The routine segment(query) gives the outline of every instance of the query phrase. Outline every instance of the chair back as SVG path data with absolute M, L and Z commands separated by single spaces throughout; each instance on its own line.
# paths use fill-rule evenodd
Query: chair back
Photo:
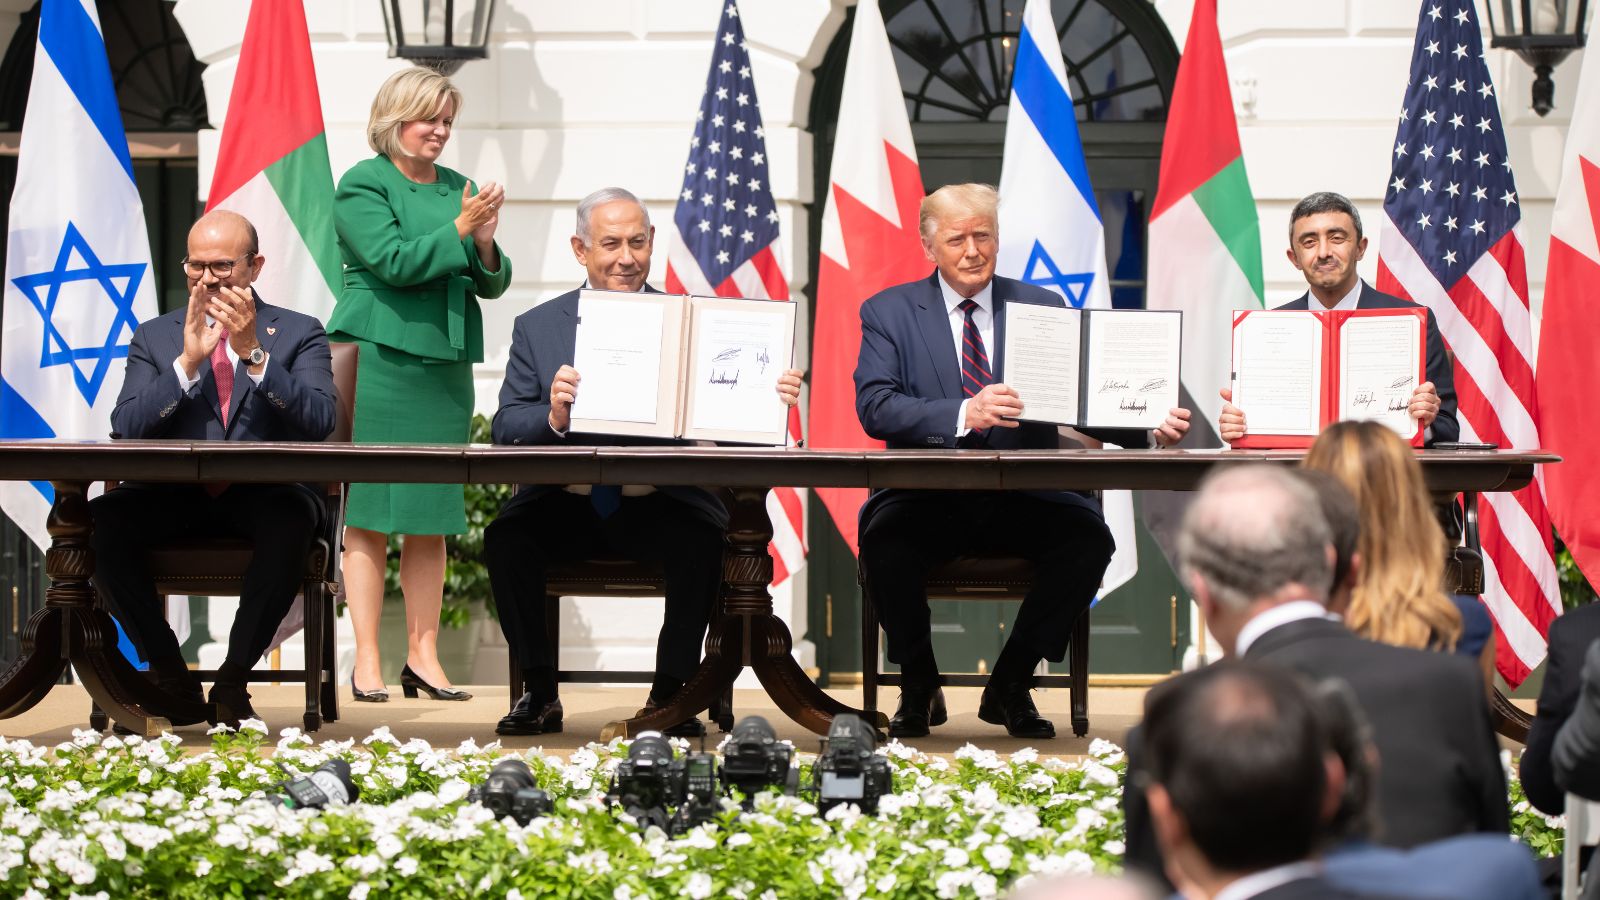
M 359 346 L 353 343 L 330 342 L 331 365 L 336 397 L 336 418 L 335 427 L 326 440 L 332 442 L 348 442 L 352 440 L 356 390 L 357 373 L 359 358 Z

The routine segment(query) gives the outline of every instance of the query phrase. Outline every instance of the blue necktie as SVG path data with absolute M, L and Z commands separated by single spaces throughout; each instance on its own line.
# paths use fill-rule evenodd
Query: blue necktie
M 607 519 L 620 508 L 621 492 L 621 487 L 617 485 L 594 485 L 589 496 L 591 505 L 595 510 L 601 519 Z

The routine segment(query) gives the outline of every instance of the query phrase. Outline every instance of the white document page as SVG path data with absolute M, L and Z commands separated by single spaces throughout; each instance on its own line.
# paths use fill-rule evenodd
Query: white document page
M 585 292 L 580 296 L 573 367 L 581 377 L 572 417 L 594 420 L 609 420 L 650 424 L 658 422 L 658 414 L 671 415 L 671 409 L 659 413 L 661 350 L 664 310 L 662 303 L 613 299 L 598 293 Z
M 1119 428 L 1152 428 L 1160 425 L 1179 400 L 1182 313 L 1123 310 L 1094 310 L 1088 314 L 1088 354 L 1085 426 Z
M 1252 311 L 1233 329 L 1233 404 L 1244 412 L 1249 433 L 1312 436 L 1320 432 L 1322 323 L 1313 313 L 1298 311 Z
M 692 382 L 691 429 L 766 431 L 783 426 L 787 411 L 775 389 L 789 357 L 787 309 L 760 310 L 753 301 L 746 310 L 701 306 L 695 311 Z
M 1004 383 L 1017 391 L 1023 406 L 1022 419 L 1066 425 L 1078 424 L 1079 409 L 1080 342 L 1083 312 L 1076 309 L 1015 302 L 1008 302 L 1005 308 L 1005 337 L 1002 352 Z
M 1408 413 L 1410 398 L 1417 385 L 1420 371 L 1421 320 L 1413 315 L 1353 316 L 1345 320 L 1340 332 L 1340 376 L 1339 419 L 1379 420 L 1408 440 L 1416 434 L 1418 424 Z

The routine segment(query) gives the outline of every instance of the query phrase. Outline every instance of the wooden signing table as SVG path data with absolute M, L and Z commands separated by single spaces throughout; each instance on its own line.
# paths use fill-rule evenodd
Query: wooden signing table
M 0 479 L 50 481 L 55 489 L 45 570 L 50 580 L 45 606 L 30 618 L 23 633 L 22 654 L 0 677 L 0 718 L 18 715 L 41 701 L 71 662 L 92 698 L 118 722 L 143 734 L 155 734 L 173 717 L 204 718 L 205 709 L 168 696 L 136 672 L 120 654 L 110 616 L 95 603 L 88 490 L 94 481 L 507 483 L 701 485 L 728 488 L 734 496 L 724 574 L 723 613 L 710 632 L 702 666 L 667 707 L 607 727 L 605 738 L 668 726 L 709 707 L 745 666 L 752 667 L 770 696 L 788 716 L 816 733 L 825 734 L 835 714 L 855 711 L 822 692 L 793 660 L 790 631 L 774 613 L 768 587 L 773 572 L 768 546 L 772 531 L 764 499 L 771 486 L 965 489 L 1192 490 L 1216 464 L 1258 461 L 1293 464 L 1300 451 L 843 451 L 748 448 L 595 448 L 149 441 L 86 442 L 0 441 Z M 1557 462 L 1560 457 L 1541 451 L 1428 451 L 1421 456 L 1430 490 L 1443 497 L 1459 492 L 1511 491 L 1529 484 L 1536 464 Z

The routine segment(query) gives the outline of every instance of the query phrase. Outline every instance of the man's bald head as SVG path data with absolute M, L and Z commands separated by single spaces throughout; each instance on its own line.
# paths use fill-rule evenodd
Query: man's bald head
M 185 270 L 191 289 L 197 286 L 213 296 L 224 285 L 247 290 L 259 275 L 265 259 L 261 256 L 256 229 L 243 215 L 227 210 L 214 210 L 202 216 L 192 227 L 188 235 Z
M 239 254 L 253 257 L 260 254 L 258 233 L 252 223 L 243 216 L 233 211 L 224 209 L 216 209 L 202 215 L 193 225 L 189 234 L 189 241 L 192 246 L 197 237 L 203 233 L 215 240 L 240 242 Z
M 1203 579 L 1212 598 L 1225 608 L 1242 609 L 1258 600 L 1272 596 L 1287 586 L 1296 585 L 1308 595 L 1301 598 L 1325 602 L 1332 578 L 1332 534 L 1311 486 L 1280 466 L 1258 464 L 1227 467 L 1208 477 L 1185 515 L 1179 537 L 1179 556 L 1187 579 Z

